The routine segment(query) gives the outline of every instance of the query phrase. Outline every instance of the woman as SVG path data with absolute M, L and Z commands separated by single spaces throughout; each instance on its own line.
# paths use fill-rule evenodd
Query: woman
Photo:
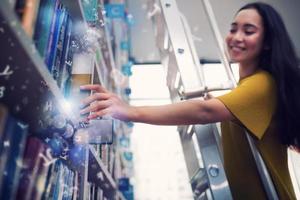
M 87 98 L 83 102 L 87 107 L 82 110 L 82 113 L 94 112 L 87 118 L 91 119 L 99 116 L 108 115 L 121 120 L 163 125 L 205 124 L 222 121 L 222 137 L 224 152 L 224 164 L 226 173 L 234 199 L 266 199 L 266 195 L 261 182 L 245 136 L 244 129 L 248 130 L 255 139 L 257 146 L 265 161 L 274 183 L 280 199 L 295 199 L 294 193 L 287 166 L 287 147 L 299 149 L 300 145 L 300 91 L 300 71 L 297 58 L 290 39 L 280 16 L 271 6 L 263 3 L 250 3 L 240 9 L 232 22 L 230 31 L 226 39 L 228 50 L 232 61 L 239 63 L 239 71 L 240 79 L 237 87 L 229 93 L 222 96 L 204 101 L 198 100 L 189 100 L 169 105 L 136 107 L 127 105 L 120 98 L 98 85 L 85 85 L 80 89 L 96 91 L 93 95 Z

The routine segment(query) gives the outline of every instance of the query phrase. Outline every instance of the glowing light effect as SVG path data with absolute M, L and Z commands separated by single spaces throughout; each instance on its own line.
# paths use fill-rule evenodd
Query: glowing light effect
M 85 145 L 83 144 L 88 144 L 89 142 L 89 134 L 87 130 L 85 129 L 79 129 L 76 133 L 75 131 L 74 139 L 74 143 L 76 144 Z
M 60 103 L 64 113 L 68 115 L 71 115 L 73 110 L 73 104 L 72 102 L 68 100 L 68 101 L 64 99 L 62 99 Z

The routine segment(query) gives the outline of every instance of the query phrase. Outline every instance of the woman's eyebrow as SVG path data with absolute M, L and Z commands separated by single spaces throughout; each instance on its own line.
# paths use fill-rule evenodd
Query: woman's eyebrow
M 252 29 L 256 30 L 259 28 L 253 24 L 244 24 L 243 27 L 247 29 Z
M 243 27 L 246 28 L 251 28 L 258 29 L 258 27 L 256 25 L 247 23 L 248 24 L 244 24 Z
M 257 29 L 259 28 L 255 25 L 250 23 L 247 23 L 242 25 L 243 28 L 248 28 L 246 29 L 251 28 Z M 237 27 L 238 25 L 238 23 L 237 22 L 233 22 L 232 24 L 231 22 L 231 27 Z

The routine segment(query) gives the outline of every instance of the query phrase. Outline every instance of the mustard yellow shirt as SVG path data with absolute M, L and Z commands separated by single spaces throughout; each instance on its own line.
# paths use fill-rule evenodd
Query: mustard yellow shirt
M 235 117 L 235 120 L 221 123 L 222 135 L 222 141 L 224 156 L 224 166 L 232 194 L 234 199 L 240 200 L 267 199 L 265 192 L 247 141 L 244 129 L 246 128 L 252 135 L 255 141 L 256 145 L 262 156 L 266 164 L 275 186 L 280 199 L 296 199 L 293 189 L 288 169 L 287 154 L 287 147 L 281 144 L 273 118 L 276 107 L 276 85 L 271 75 L 267 72 L 259 69 L 256 73 L 239 81 L 238 86 L 229 93 L 217 98 L 228 108 Z

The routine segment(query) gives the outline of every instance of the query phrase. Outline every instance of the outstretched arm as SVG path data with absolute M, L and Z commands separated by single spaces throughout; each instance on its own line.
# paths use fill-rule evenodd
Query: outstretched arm
M 108 91 L 99 85 L 85 85 L 80 88 L 84 90 L 92 90 L 94 91 L 93 95 L 83 100 L 83 103 L 86 107 L 80 112 L 83 114 L 93 112 L 88 118 L 91 119 L 99 116 L 108 115 L 121 120 L 147 123 L 161 125 L 174 125 L 197 124 L 203 124 L 221 121 L 226 121 L 235 118 L 219 99 L 212 99 L 204 101 L 198 100 L 189 100 L 167 105 L 155 106 L 131 106 L 122 101 L 118 96 Z

